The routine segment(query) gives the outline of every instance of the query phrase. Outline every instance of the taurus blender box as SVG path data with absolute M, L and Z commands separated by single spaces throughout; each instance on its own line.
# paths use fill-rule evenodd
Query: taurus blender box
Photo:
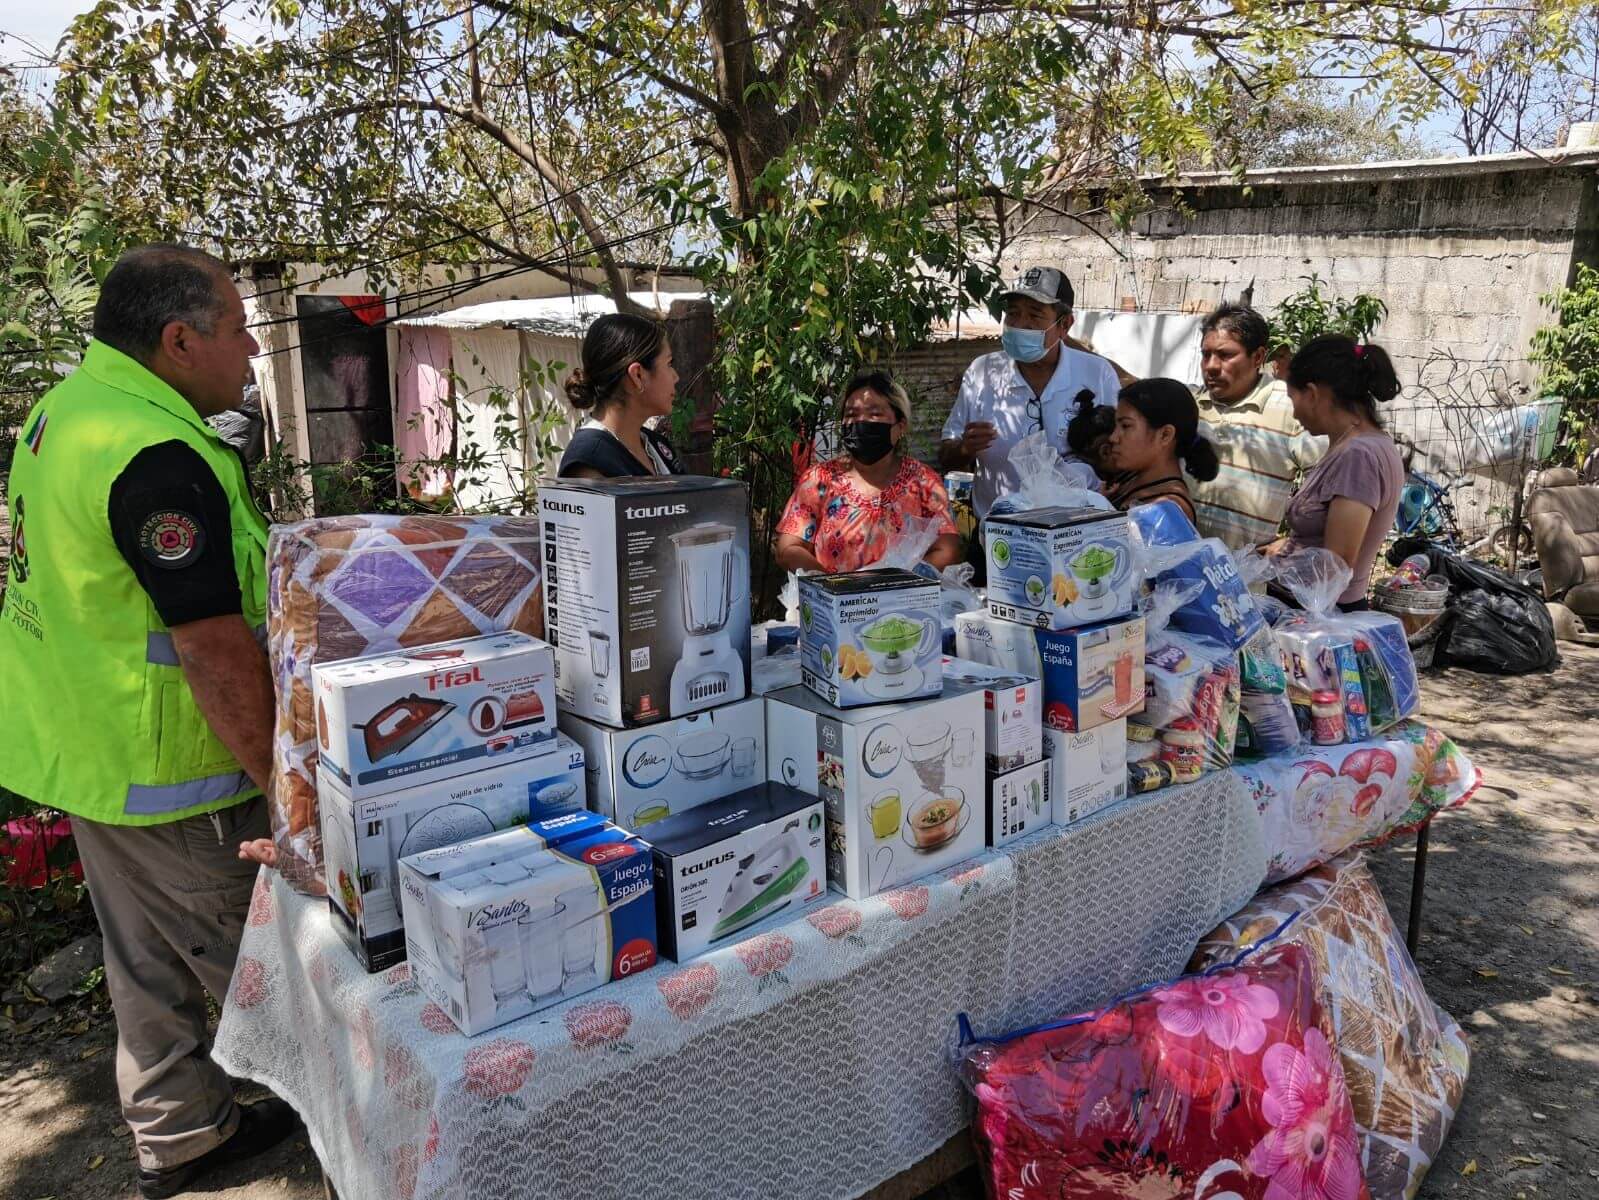
M 758 696 L 717 708 L 637 729 L 617 730 L 562 713 L 560 728 L 582 746 L 586 758 L 588 807 L 628 829 L 638 831 L 663 819 L 761 782 L 765 777 L 765 706 Z
M 1042 689 L 1038 678 L 1008 672 L 981 663 L 946 656 L 942 661 L 945 683 L 962 683 L 982 689 L 985 703 L 985 766 L 991 772 L 1006 772 L 1039 760 L 1043 754 L 1042 729 Z
M 1050 793 L 1052 764 L 1047 758 L 1011 770 L 987 776 L 987 841 L 989 846 L 1000 847 L 1053 824 Z
M 1045 741 L 1051 767 L 1051 799 L 1053 819 L 1056 824 L 1065 825 L 1090 815 L 1125 797 L 1127 790 L 1127 720 L 1120 718 L 1085 731 L 1070 732 L 1051 729 L 1045 731 Z
M 1059 632 L 1038 631 L 1037 638 L 1041 662 L 1045 727 L 1069 732 L 1090 729 L 1143 710 L 1145 681 L 1144 660 L 1145 619 L 1141 615 L 1090 627 Z
M 654 861 L 658 944 L 661 955 L 680 963 L 706 950 L 711 944 L 783 912 L 790 919 L 806 905 L 822 899 L 827 891 L 823 805 L 818 798 L 786 785 L 765 782 L 652 825 L 649 833 Z
M 313 666 L 320 773 L 330 773 L 355 800 L 454 776 L 545 752 L 556 733 L 555 692 L 551 648 L 540 640 L 513 631 Z
M 803 684 L 829 703 L 842 708 L 908 701 L 941 693 L 942 628 L 939 614 L 940 584 L 910 572 L 896 569 L 878 569 L 849 573 L 801 576 L 799 585 L 801 667 Z
M 950 683 L 938 698 L 870 708 L 838 709 L 800 685 L 767 694 L 768 778 L 820 797 L 825 803 L 828 876 L 831 886 L 857 899 L 960 862 L 984 850 L 986 820 L 978 810 L 985 804 L 983 760 L 983 697 L 979 688 Z
M 531 820 L 547 819 L 583 809 L 585 796 L 584 754 L 580 746 L 561 735 L 544 744 L 545 753 L 447 779 L 353 801 L 328 772 L 318 772 L 318 798 L 330 903 L 337 927 L 368 971 L 380 971 L 404 958 L 398 862 L 401 857 L 467 840 Z
M 1058 506 L 987 517 L 983 524 L 988 570 L 988 609 L 1000 618 L 1055 631 L 1108 620 L 1134 610 L 1139 582 L 1132 567 L 1127 514 L 1094 508 Z
M 649 844 L 588 812 L 579 812 L 407 857 L 400 864 L 406 946 L 412 974 L 422 993 L 449 1015 L 464 1034 L 473 1035 L 649 968 L 658 958 L 651 859 Z
M 748 695 L 750 643 L 748 493 L 744 485 L 730 479 L 678 476 L 600 480 L 561 480 L 541 483 L 538 492 L 545 574 L 546 634 L 555 650 L 556 689 L 563 711 L 618 728 L 651 724 L 736 701 Z

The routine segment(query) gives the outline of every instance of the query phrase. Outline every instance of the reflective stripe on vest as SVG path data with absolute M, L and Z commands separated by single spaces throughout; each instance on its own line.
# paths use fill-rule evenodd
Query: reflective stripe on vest
M 181 811 L 193 807 L 217 802 L 252 789 L 253 785 L 247 774 L 241 771 L 209 776 L 169 785 L 129 785 L 124 812 L 130 815 L 147 816 Z

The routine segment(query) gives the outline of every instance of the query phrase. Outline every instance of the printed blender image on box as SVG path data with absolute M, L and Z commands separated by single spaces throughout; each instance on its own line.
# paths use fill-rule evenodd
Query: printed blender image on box
M 680 475 L 629 479 L 547 481 L 538 488 L 545 576 L 546 634 L 555 650 L 556 690 L 563 711 L 618 728 L 650 724 L 723 705 L 748 696 L 750 639 L 748 492 L 743 484 L 727 479 Z
M 988 569 L 988 611 L 1004 619 L 1057 631 L 1111 619 L 1134 610 L 1138 585 L 1131 559 L 1126 513 L 1082 507 L 1047 507 L 1013 514 L 991 515 L 983 523 Z
M 663 956 L 682 963 L 736 933 L 748 934 L 770 918 L 791 919 L 804 907 L 823 899 L 827 892 L 823 805 L 818 798 L 786 785 L 765 782 L 658 823 L 650 829 L 655 876 L 659 949 Z
M 356 801 L 343 791 L 330 773 L 318 772 L 318 798 L 330 903 L 335 925 L 369 972 L 382 970 L 404 959 L 398 860 L 412 854 L 454 844 L 529 821 L 547 819 L 583 810 L 585 781 L 583 750 L 567 737 L 557 736 L 542 755 Z
M 1072 732 L 1048 729 L 1044 735 L 1051 768 L 1051 800 L 1053 821 L 1059 825 L 1065 825 L 1093 814 L 1125 797 L 1127 793 L 1127 719 L 1121 718 L 1086 731 Z
M 650 968 L 657 960 L 656 927 L 650 846 L 592 813 L 584 812 L 520 827 L 402 859 L 400 870 L 406 945 L 412 976 L 422 993 L 446 1013 L 464 1034 L 473 1035 Z
M 980 810 L 985 804 L 983 760 L 983 703 L 981 690 L 951 683 L 940 697 L 903 704 L 851 709 L 837 709 L 801 685 L 768 694 L 768 778 L 820 797 L 826 808 L 828 877 L 832 887 L 858 899 L 962 861 L 983 850 L 987 824 Z
M 330 773 L 355 800 L 543 753 L 556 733 L 552 648 L 540 640 L 513 631 L 354 659 L 313 665 L 320 773 Z
M 762 698 L 752 697 L 719 708 L 636 729 L 617 730 L 562 713 L 560 727 L 584 748 L 588 778 L 588 807 L 632 831 L 653 830 L 654 823 L 761 782 L 765 777 L 765 707 Z
M 823 699 L 840 708 L 906 701 L 938 695 L 942 687 L 942 627 L 939 615 L 940 584 L 913 573 L 894 568 L 838 574 L 802 576 L 799 581 L 800 635 L 802 682 Z
M 1038 641 L 1043 671 L 1044 727 L 1067 731 L 1084 731 L 1141 711 L 1144 705 L 1145 677 L 1144 643 L 1145 619 L 1139 616 L 1091 627 L 1060 632 L 1038 631 Z
M 988 775 L 987 834 L 988 845 L 999 848 L 1053 824 L 1051 797 L 1051 763 L 1049 759 L 1040 760 L 1003 773 Z
M 1011 673 L 977 662 L 947 656 L 942 660 L 945 683 L 957 683 L 979 688 L 985 693 L 985 768 L 991 772 L 1006 772 L 1036 761 L 1043 756 L 1042 725 L 1042 689 L 1039 678 Z

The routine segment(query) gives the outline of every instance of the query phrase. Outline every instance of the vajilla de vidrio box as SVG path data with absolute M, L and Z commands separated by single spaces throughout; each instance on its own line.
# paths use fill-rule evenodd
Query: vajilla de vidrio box
M 985 843 L 982 690 L 950 683 L 939 697 L 902 704 L 850 709 L 837 709 L 801 685 L 768 693 L 768 778 L 820 797 L 825 802 L 828 878 L 833 887 L 856 900 L 955 864 L 982 851 Z
M 318 772 L 318 799 L 330 904 L 338 930 L 369 972 L 381 971 L 405 958 L 398 864 L 399 858 L 457 843 L 532 820 L 545 820 L 583 810 L 585 799 L 584 751 L 571 739 L 560 735 L 543 745 L 547 752 L 460 776 L 353 801 L 329 772 Z
M 749 694 L 750 622 L 749 500 L 746 486 L 731 479 L 678 475 L 601 480 L 542 481 L 538 490 L 545 577 L 546 635 L 555 649 L 556 687 L 562 711 L 617 728 L 652 724 L 737 701 Z
M 651 850 L 647 843 L 587 811 L 512 829 L 400 860 L 406 947 L 412 975 L 424 995 L 450 1016 L 461 1032 L 471 1036 L 650 968 L 658 959 Z
M 987 517 L 983 524 L 988 570 L 987 600 L 990 613 L 1005 619 L 1054 631 L 1103 622 L 1133 611 L 1139 582 L 1131 560 L 1127 514 L 1094 508 L 1057 506 Z
M 1043 755 L 1042 724 L 1042 689 L 1039 678 L 1012 673 L 981 663 L 947 656 L 942 660 L 945 683 L 958 683 L 982 688 L 985 701 L 985 767 L 991 772 L 1007 772 L 1039 760 Z
M 1039 650 L 1039 633 L 1033 627 L 998 618 L 984 609 L 960 613 L 954 619 L 955 657 L 980 664 L 1008 673 L 1038 679 L 1042 678 L 1042 662 Z
M 758 924 L 780 924 L 795 918 L 806 906 L 823 899 L 827 892 L 823 805 L 817 797 L 779 783 L 765 782 L 652 825 L 650 836 L 654 861 L 659 947 L 662 956 L 682 963 L 736 933 L 752 934 Z
M 902 702 L 938 695 L 942 688 L 942 628 L 939 609 L 941 589 L 938 583 L 904 570 L 887 568 L 848 573 L 802 576 L 799 581 L 800 636 L 802 683 L 830 704 L 842 708 Z
M 1050 729 L 1045 731 L 1046 748 L 1051 766 L 1051 798 L 1053 821 L 1059 825 L 1066 825 L 1095 813 L 1127 796 L 1127 719 L 1120 718 L 1085 731 L 1071 732 Z
M 556 733 L 556 701 L 551 646 L 524 634 L 512 631 L 312 666 L 319 751 L 318 773 L 330 773 L 353 800 L 448 778 L 546 752 Z
M 993 847 L 1001 847 L 1053 824 L 1051 797 L 1051 761 L 1046 758 L 1003 773 L 987 775 L 988 803 L 987 809 L 988 844 Z
M 1039 631 L 1037 635 L 1041 661 L 1045 727 L 1065 731 L 1083 731 L 1143 711 L 1145 686 L 1145 619 L 1140 616 L 1116 620 L 1095 626 L 1059 632 Z
M 561 713 L 561 728 L 583 747 L 586 758 L 589 808 L 637 833 L 656 822 L 761 782 L 765 777 L 765 704 L 761 697 L 751 697 L 718 708 L 640 728 L 619 730 Z

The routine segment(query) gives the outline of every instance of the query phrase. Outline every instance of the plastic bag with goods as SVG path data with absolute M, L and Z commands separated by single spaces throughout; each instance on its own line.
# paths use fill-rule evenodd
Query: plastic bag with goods
M 1328 1014 L 1321 1001 L 1311 958 L 1300 946 L 1268 944 L 1223 966 L 1142 989 L 1100 1010 L 995 1038 L 977 1038 L 963 1015 L 957 1069 L 976 1102 L 973 1130 L 987 1193 L 999 1197 L 1049 1197 L 1061 1200 L 1177 1200 L 1269 1200 L 1305 1196 L 1371 1200 L 1362 1176 L 1356 1125 Z
M 1114 505 L 1095 489 L 1098 480 L 1084 463 L 1066 463 L 1050 444 L 1046 435 L 1041 431 L 1022 438 L 1011 451 L 1009 457 L 1021 483 L 1016 491 L 996 499 L 990 509 L 990 515 L 1012 514 L 1048 507 L 1086 507 L 1112 511 Z
M 1271 624 L 1267 623 L 1239 649 L 1240 687 L 1240 713 L 1235 755 L 1241 759 L 1257 759 L 1294 749 L 1301 739 L 1289 691 L 1288 663 Z M 1267 598 L 1253 591 L 1256 585 L 1263 585 L 1276 574 L 1275 561 L 1256 551 L 1237 556 L 1240 579 L 1258 602 Z
M 272 779 L 269 786 L 269 810 L 280 870 L 295 889 L 319 895 L 325 890 L 316 793 L 317 731 L 311 665 L 513 629 L 539 637 L 544 632 L 539 522 L 535 517 L 453 517 L 368 515 L 315 519 L 272 528 L 268 546 L 268 653 L 276 697 Z

